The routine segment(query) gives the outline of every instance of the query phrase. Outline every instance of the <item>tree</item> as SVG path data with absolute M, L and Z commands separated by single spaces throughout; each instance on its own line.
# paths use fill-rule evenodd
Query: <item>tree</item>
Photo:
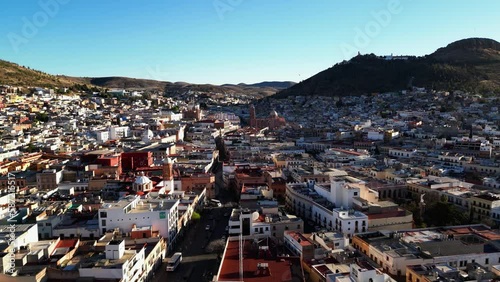
M 468 213 L 460 211 L 457 207 L 452 204 L 443 201 L 439 201 L 427 206 L 423 216 L 424 220 L 428 226 L 441 226 L 460 225 L 469 223 L 469 217 Z
M 29 143 L 26 148 L 25 150 L 30 153 L 34 152 L 36 149 L 35 145 L 33 143 Z
M 193 212 L 191 219 L 192 221 L 196 221 L 196 222 L 200 220 L 201 216 L 199 213 L 195 212 Z
M 35 117 L 35 121 L 46 122 L 49 120 L 48 114 L 46 113 L 37 113 Z
M 226 244 L 226 243 L 224 240 L 220 239 L 212 241 L 211 241 L 207 247 L 207 252 L 213 253 L 217 253 L 218 256 L 220 256 L 224 251 Z
M 175 105 L 177 106 L 175 106 L 170 109 L 172 112 L 178 114 L 176 113 L 180 113 L 180 109 L 179 106 Z

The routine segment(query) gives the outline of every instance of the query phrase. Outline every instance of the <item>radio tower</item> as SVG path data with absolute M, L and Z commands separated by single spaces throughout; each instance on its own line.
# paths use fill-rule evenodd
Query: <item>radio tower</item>
M 242 233 L 240 233 L 239 238 L 239 269 L 240 281 L 244 281 L 243 278 L 243 244 Z

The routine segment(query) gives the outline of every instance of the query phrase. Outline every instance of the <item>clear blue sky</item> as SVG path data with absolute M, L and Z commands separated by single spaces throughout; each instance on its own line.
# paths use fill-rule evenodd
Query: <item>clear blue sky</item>
M 3 11 L 0 21 L 0 58 L 50 73 L 77 76 L 124 76 L 162 80 L 217 84 L 242 82 L 249 83 L 271 80 L 303 80 L 353 55 L 358 51 L 362 53 L 426 55 L 456 40 L 471 37 L 485 37 L 500 40 L 499 0 L 472 1 L 364 0 L 302 0 L 139 0 L 27 0 L 23 1 L 5 1 L 2 5 Z

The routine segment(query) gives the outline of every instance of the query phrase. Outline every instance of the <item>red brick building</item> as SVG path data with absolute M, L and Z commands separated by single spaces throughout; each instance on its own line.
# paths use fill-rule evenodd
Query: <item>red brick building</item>
M 121 153 L 121 167 L 123 172 L 133 171 L 137 168 L 142 167 L 149 167 L 153 165 L 153 157 L 152 152 L 129 152 L 125 153 Z

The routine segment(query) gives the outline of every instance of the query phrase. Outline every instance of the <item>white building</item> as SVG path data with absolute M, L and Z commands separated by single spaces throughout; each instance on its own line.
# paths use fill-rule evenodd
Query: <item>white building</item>
M 41 239 L 50 239 L 54 237 L 60 234 L 53 234 L 53 229 L 63 221 L 64 217 L 63 212 L 66 210 L 58 210 L 55 208 L 50 207 L 44 211 L 36 217 L 36 221 L 38 226 L 38 237 Z
M 121 238 L 117 239 L 113 238 L 110 241 L 101 239 L 97 244 L 106 244 L 104 253 L 90 253 L 79 259 L 79 265 L 78 269 L 80 277 L 91 277 L 94 279 L 105 279 L 118 280 L 126 282 L 130 282 L 151 281 L 154 270 L 158 269 L 165 255 L 165 245 L 163 239 L 151 239 L 144 241 L 144 246 L 138 248 L 134 245 L 130 248 L 125 240 Z
M 247 209 L 233 209 L 233 210 L 228 223 L 229 228 L 228 232 L 230 236 L 237 236 L 241 234 L 244 236 L 258 236 L 267 237 L 272 236 L 274 237 L 283 238 L 285 231 L 292 230 L 299 232 L 303 232 L 303 220 L 293 215 L 285 214 L 279 211 L 277 207 L 261 207 L 260 211 L 258 211 Z
M 96 138 L 97 142 L 102 143 L 104 143 L 109 140 L 111 130 L 107 130 L 109 131 L 99 131 L 94 134 L 96 134 Z
M 483 225 L 468 225 L 466 226 L 456 226 L 420 229 L 413 229 L 385 234 L 378 232 L 358 234 L 352 239 L 352 246 L 383 268 L 385 273 L 393 275 L 406 275 L 407 266 L 427 264 L 445 263 L 464 271 L 469 263 L 478 263 L 487 267 L 498 264 L 500 257 L 500 248 L 495 242 L 495 238 L 499 236 L 498 232 Z M 469 243 L 474 240 L 473 244 Z
M 0 162 L 2 162 L 6 159 L 7 159 L 19 156 L 20 155 L 20 151 L 19 150 L 5 151 L 0 146 Z
M 13 247 L 13 249 L 18 250 L 22 247 L 26 247 L 30 244 L 38 241 L 38 224 L 14 224 L 9 225 L 4 225 L 0 226 L 0 237 L 7 242 L 11 241 L 8 247 L 5 251 L 10 251 Z
M 380 140 L 384 140 L 384 132 L 378 131 L 369 131 L 367 136 L 368 140 L 373 140 L 375 141 Z
M 390 156 L 398 158 L 410 158 L 415 156 L 417 152 L 416 150 L 395 149 L 390 149 L 389 152 L 389 156 Z
M 328 251 L 329 250 L 318 244 L 311 238 L 317 235 L 314 234 L 310 237 L 305 237 L 304 235 L 298 232 L 292 231 L 286 231 L 284 237 L 284 245 L 295 255 L 300 256 L 302 260 L 308 261 L 312 259 L 318 260 L 325 259 L 328 255 Z
M 170 248 L 175 239 L 178 232 L 177 227 L 179 199 L 142 199 L 137 196 L 129 196 L 115 202 L 105 202 L 99 210 L 99 228 L 101 235 L 105 233 L 109 230 L 119 229 L 121 233 L 130 233 L 133 229 L 140 228 L 150 228 L 153 232 L 158 232 L 160 236 L 166 239 Z
M 326 282 L 394 282 L 396 281 L 387 274 L 384 273 L 374 267 L 365 261 L 358 261 L 354 264 L 350 264 L 350 271 L 349 275 L 334 273 L 327 275 Z
M 182 120 L 183 114 L 181 113 L 175 113 L 171 111 L 167 111 L 166 113 L 163 113 L 167 120 L 170 121 L 178 121 Z
M 125 137 L 129 137 L 130 135 L 130 130 L 128 126 L 113 126 L 109 128 L 109 139 L 114 140 L 120 139 Z
M 331 184 L 316 185 L 313 180 L 306 183 L 290 183 L 286 185 L 286 206 L 298 216 L 330 231 L 338 231 L 349 236 L 355 233 L 367 231 L 368 223 L 368 219 L 367 215 L 357 211 L 352 210 L 353 202 L 353 197 L 360 197 L 360 188 L 352 184 L 347 185 L 346 182 L 337 178 L 332 178 Z

